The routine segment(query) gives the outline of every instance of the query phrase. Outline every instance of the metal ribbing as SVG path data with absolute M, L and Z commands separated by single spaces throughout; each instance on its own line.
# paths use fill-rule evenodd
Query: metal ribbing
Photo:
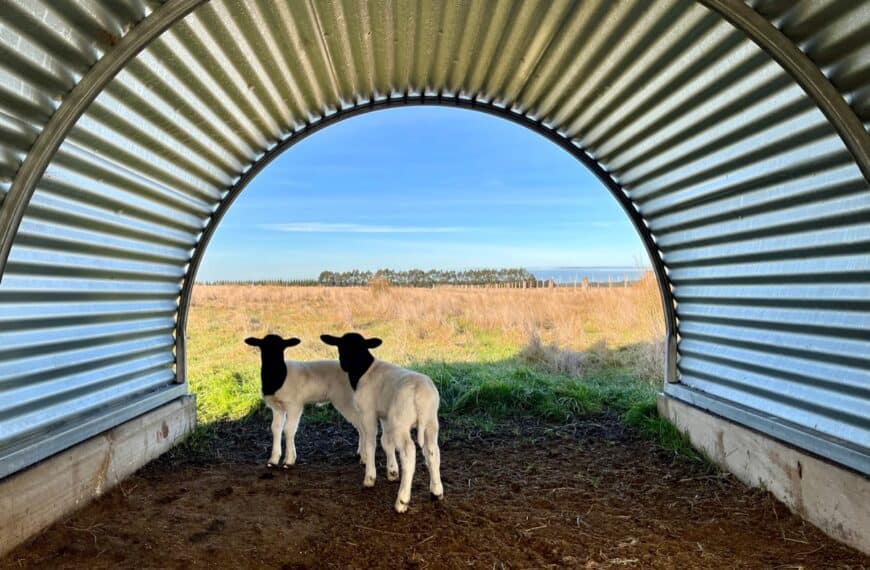
M 5 264 L 0 299 L 0 477 L 184 394 L 184 388 L 174 384 L 174 332 L 179 286 L 203 220 L 221 195 L 215 188 L 228 182 L 239 163 L 220 163 L 221 154 L 195 158 L 179 148 L 177 131 L 151 128 L 143 106 L 133 118 L 122 106 L 136 103 L 129 95 L 138 85 L 118 82 L 121 98 L 111 88 L 69 132 L 77 104 L 83 111 L 93 88 L 115 75 L 107 54 L 123 60 L 115 51 L 124 37 L 149 15 L 144 2 L 101 3 L 62 0 L 45 5 L 31 2 L 5 2 L 0 14 L 0 51 L 11 57 L 0 57 L 0 123 L 3 133 L 0 166 L 4 190 L 18 193 L 2 203 L 3 236 L 16 231 L 14 245 Z M 24 178 L 40 181 L 31 199 L 21 190 Z M 27 206 L 19 226 L 14 219 L 22 206 Z M 40 145 L 52 152 L 35 160 Z M 43 175 L 37 162 L 48 166 Z
M 850 2 L 831 0 L 806 0 L 784 3 L 773 0 L 757 0 L 751 3 L 759 13 L 772 21 L 823 70 L 866 126 L 870 123 L 870 44 L 867 40 L 870 35 L 870 5 L 865 2 Z
M 96 428 L 179 392 L 171 383 L 177 300 L 190 281 L 188 264 L 219 206 L 275 148 L 327 117 L 351 114 L 370 101 L 411 99 L 428 103 L 445 97 L 513 114 L 579 149 L 618 188 L 667 271 L 679 321 L 680 382 L 666 391 L 864 472 L 870 472 L 870 203 L 867 181 L 826 113 L 769 54 L 716 12 L 689 1 L 549 1 L 449 2 L 373 1 L 287 2 L 226 0 L 205 3 L 129 60 L 64 137 L 27 205 L 0 289 L 0 454 L 6 454 L 0 477 L 41 457 L 35 442 L 52 440 L 49 452 L 78 441 Z M 177 9 L 178 3 L 54 1 L 47 3 L 5 1 L 0 14 L 0 191 L 7 192 L 34 142 L 74 88 L 155 11 Z M 870 8 L 865 3 L 759 0 L 750 4 L 821 69 L 861 121 L 870 123 Z M 77 421 L 91 431 L 68 428 Z

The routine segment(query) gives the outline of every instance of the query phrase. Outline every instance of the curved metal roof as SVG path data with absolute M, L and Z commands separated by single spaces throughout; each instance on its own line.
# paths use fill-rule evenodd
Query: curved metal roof
M 634 221 L 658 274 L 669 327 L 668 393 L 863 472 L 870 473 L 870 141 L 870 3 L 832 0 L 682 1 L 471 0 L 466 2 L 359 0 L 312 2 L 151 0 L 4 0 L 0 18 L 0 258 L 4 259 L 0 303 L 0 477 L 183 393 L 184 327 L 194 273 L 217 222 L 249 180 L 277 154 L 312 132 L 354 114 L 401 104 L 447 104 L 493 113 L 533 129 L 565 148 L 596 173 Z

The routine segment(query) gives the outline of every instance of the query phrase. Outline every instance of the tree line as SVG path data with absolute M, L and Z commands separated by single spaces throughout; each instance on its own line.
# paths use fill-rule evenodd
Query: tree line
M 381 269 L 374 272 L 370 271 L 353 270 L 344 272 L 322 271 L 317 280 L 321 286 L 361 286 L 368 285 L 375 281 L 385 282 L 395 286 L 428 287 L 439 285 L 486 285 L 507 283 L 534 282 L 537 278 L 525 268 L 485 268 L 463 270 L 415 269 L 405 270 Z
M 320 286 L 320 283 L 315 279 L 299 279 L 295 280 L 283 279 L 265 279 L 263 280 L 223 280 L 197 281 L 198 284 L 209 285 L 241 285 L 264 286 L 293 286 L 297 287 Z
M 207 285 L 288 286 L 303 287 L 328 286 L 335 287 L 382 285 L 414 287 L 431 287 L 444 285 L 459 286 L 481 286 L 547 288 L 571 286 L 570 284 L 556 284 L 553 279 L 538 280 L 535 275 L 523 268 L 488 269 L 461 270 L 413 269 L 400 271 L 389 269 L 380 269 L 375 272 L 356 270 L 340 272 L 332 271 L 322 271 L 317 279 L 218 280 L 198 282 Z M 615 283 L 591 283 L 584 276 L 581 287 L 610 287 Z M 622 281 L 615 281 L 616 285 L 628 286 L 627 278 Z M 574 282 L 574 287 L 578 286 L 578 282 Z

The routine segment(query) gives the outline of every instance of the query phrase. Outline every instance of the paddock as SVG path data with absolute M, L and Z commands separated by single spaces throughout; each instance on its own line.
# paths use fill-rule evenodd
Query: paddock
M 747 485 L 766 488 L 791 509 L 837 540 L 868 553 L 870 486 L 870 198 L 870 56 L 870 3 L 827 0 L 741 2 L 737 0 L 462 2 L 294 2 L 175 0 L 161 2 L 7 1 L 0 12 L 0 339 L 0 483 L 2 554 L 116 484 L 123 495 L 123 479 L 180 440 L 195 423 L 188 400 L 185 335 L 195 275 L 213 233 L 246 185 L 277 156 L 313 133 L 355 115 L 406 105 L 448 105 L 513 121 L 552 141 L 593 172 L 631 220 L 647 251 L 659 286 L 667 337 L 660 409 L 701 449 Z M 51 465 L 76 466 L 63 481 Z

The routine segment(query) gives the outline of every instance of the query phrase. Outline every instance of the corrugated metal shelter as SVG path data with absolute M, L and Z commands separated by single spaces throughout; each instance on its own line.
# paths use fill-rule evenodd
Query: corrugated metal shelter
M 488 112 L 524 125 L 557 143 L 594 171 L 631 218 L 649 252 L 660 283 L 669 333 L 666 393 L 865 474 L 870 474 L 870 5 L 861 0 L 660 0 L 472 0 L 466 1 L 320 0 L 0 0 L 0 478 L 185 393 L 184 328 L 195 272 L 217 223 L 244 187 L 272 158 L 309 134 L 346 117 L 396 105 L 441 104 Z

